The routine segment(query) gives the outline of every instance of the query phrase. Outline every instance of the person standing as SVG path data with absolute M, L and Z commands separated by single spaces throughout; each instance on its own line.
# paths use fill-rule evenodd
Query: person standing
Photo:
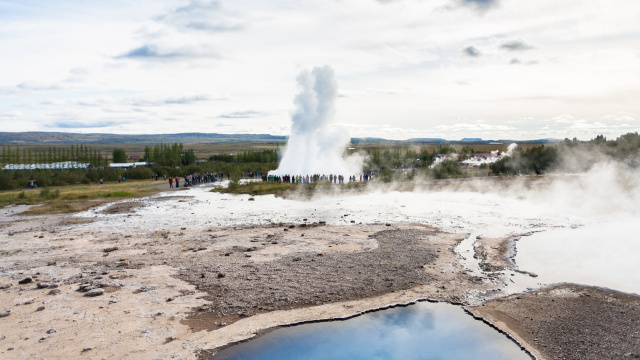
M 175 179 L 176 188 L 179 188 L 179 179 L 177 176 Z
M 170 188 L 173 188 L 173 177 L 172 179 L 170 176 L 169 181 Z

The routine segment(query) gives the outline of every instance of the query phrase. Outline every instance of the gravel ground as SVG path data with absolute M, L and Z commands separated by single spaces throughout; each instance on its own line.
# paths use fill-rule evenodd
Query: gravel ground
M 569 284 L 560 284 L 532 292 L 507 297 L 491 301 L 482 306 L 468 309 L 474 314 L 518 336 L 532 348 L 536 350 L 542 359 L 640 359 L 640 297 L 598 288 Z
M 424 266 L 433 263 L 438 257 L 435 248 L 427 246 L 428 239 L 438 232 L 410 229 L 380 231 L 372 236 L 380 245 L 372 251 L 295 253 L 276 260 L 255 264 L 242 253 L 232 253 L 228 256 L 204 257 L 182 269 L 179 273 L 180 278 L 194 284 L 200 289 L 210 294 L 211 305 L 203 310 L 210 314 L 197 314 L 195 317 L 212 317 L 228 323 L 235 318 L 250 316 L 260 312 L 278 310 L 374 296 L 393 291 L 406 289 L 433 281 L 433 276 L 424 271 Z

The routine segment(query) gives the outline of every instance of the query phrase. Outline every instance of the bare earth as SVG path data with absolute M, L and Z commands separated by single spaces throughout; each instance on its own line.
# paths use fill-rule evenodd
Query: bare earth
M 62 215 L 24 217 L 14 215 L 20 208 L 0 208 L 0 359 L 55 359 L 60 358 L 115 359 L 204 359 L 230 343 L 245 340 L 275 327 L 322 319 L 342 319 L 375 309 L 426 300 L 465 304 L 468 312 L 502 330 L 538 359 L 640 358 L 640 308 L 637 296 L 572 285 L 566 285 L 488 301 L 483 295 L 501 287 L 504 280 L 495 276 L 494 271 L 511 267 L 512 239 L 479 239 L 475 255 L 483 260 L 484 276 L 475 276 L 460 265 L 454 249 L 468 234 L 453 234 L 414 224 L 331 226 L 301 223 L 266 227 L 206 228 L 175 231 L 149 231 L 81 230 L 85 220 Z M 125 203 L 108 211 L 135 214 L 136 205 Z M 31 283 L 18 284 L 29 277 Z

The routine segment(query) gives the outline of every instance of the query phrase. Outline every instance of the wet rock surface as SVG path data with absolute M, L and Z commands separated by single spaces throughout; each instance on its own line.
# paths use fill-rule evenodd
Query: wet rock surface
M 598 288 L 569 284 L 562 284 L 527 293 L 515 295 L 489 302 L 482 306 L 469 309 L 475 314 L 495 324 L 500 328 L 518 336 L 545 359 L 640 359 L 640 296 L 621 293 Z
M 179 272 L 179 277 L 194 284 L 209 295 L 210 305 L 194 313 L 193 318 L 210 317 L 229 321 L 263 312 L 301 307 L 367 297 L 409 288 L 430 282 L 433 276 L 424 271 L 424 266 L 434 262 L 438 256 L 433 246 L 429 246 L 429 238 L 438 235 L 435 231 L 408 229 L 398 229 L 378 232 L 373 237 L 378 241 L 379 247 L 371 251 L 316 253 L 301 253 L 285 256 L 276 260 L 256 264 L 237 256 L 229 257 L 205 257 L 191 263 Z M 200 276 L 204 268 L 212 276 Z

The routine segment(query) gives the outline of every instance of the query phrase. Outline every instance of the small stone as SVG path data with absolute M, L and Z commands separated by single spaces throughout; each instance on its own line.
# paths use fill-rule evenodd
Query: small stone
M 47 266 L 55 266 L 57 264 L 56 261 L 48 261 L 47 264 Z
M 54 329 L 50 329 L 45 333 L 50 334 L 56 333 L 56 330 Z
M 11 287 L 13 285 L 9 283 L 10 284 L 0 284 L 0 289 L 7 289 Z
M 205 273 L 201 273 L 200 276 L 200 278 L 205 278 L 206 277 Z
M 60 286 L 57 284 L 49 284 L 48 288 L 55 289 L 53 288 L 57 288 Z
M 273 245 L 278 244 L 278 242 L 274 240 L 274 241 L 271 242 L 271 244 L 275 244 Z
M 48 283 L 44 283 L 42 282 L 37 284 L 37 288 L 42 289 L 48 288 L 49 286 L 49 284 Z
M 46 340 L 48 338 L 45 336 L 42 337 L 38 340 L 41 342 Z
M 41 311 L 45 310 L 45 307 L 44 306 L 40 306 L 35 310 L 37 311 Z
M 255 201 L 255 198 L 252 197 L 247 200 L 249 201 Z
M 47 294 L 52 295 L 56 295 L 62 292 L 61 291 L 60 289 L 54 289 L 48 292 L 50 293 Z
M 390 223 L 386 223 L 385 226 L 391 226 L 391 224 Z
M 94 348 L 90 347 L 87 347 L 83 348 L 81 352 L 83 353 L 89 351 L 90 351 Z
M 94 289 L 89 291 L 84 295 L 88 297 L 93 297 L 101 295 L 104 293 L 104 290 L 100 288 L 96 289 Z
M 24 279 L 19 281 L 18 283 L 21 284 L 28 284 L 32 282 L 33 281 L 32 278 L 28 277 Z
M 7 317 L 11 314 L 11 310 L 7 310 L 4 312 L 0 313 L 0 318 Z
M 14 347 L 12 346 L 10 347 L 6 350 L 10 351 L 14 350 Z
M 168 297 L 170 298 L 167 298 L 166 302 L 170 302 L 174 300 L 176 298 L 172 297 Z
M 120 277 L 120 275 L 116 274 L 112 274 L 114 275 L 109 275 L 109 278 L 114 279 L 119 279 Z
M 223 273 L 218 273 L 217 277 L 220 278 L 224 278 L 226 275 Z

